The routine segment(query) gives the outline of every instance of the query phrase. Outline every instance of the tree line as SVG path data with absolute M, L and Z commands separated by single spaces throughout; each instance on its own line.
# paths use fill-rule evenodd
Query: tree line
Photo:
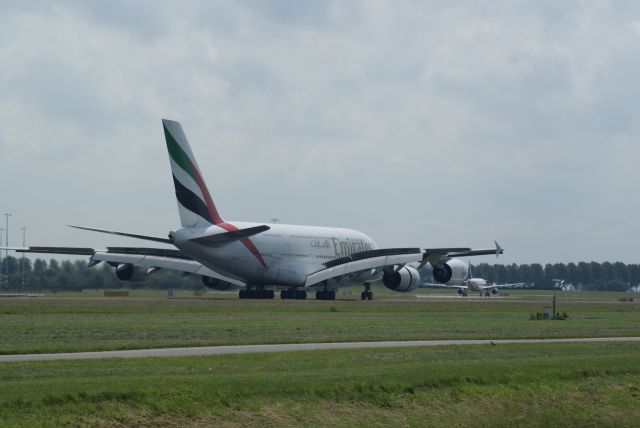
M 576 289 L 587 290 L 626 291 L 633 287 L 637 287 L 640 283 L 640 264 L 627 264 L 620 262 L 605 262 L 601 263 L 593 262 L 541 264 L 535 263 L 531 264 L 491 265 L 484 263 L 472 266 L 473 276 L 483 278 L 490 282 L 501 283 L 526 283 L 534 288 L 543 289 L 552 289 L 555 285 L 554 280 L 564 280 L 565 285 L 570 284 Z
M 138 288 L 157 289 L 199 289 L 203 287 L 200 276 L 194 275 L 184 276 L 179 272 L 167 270 L 163 270 L 151 275 L 146 282 L 139 283 L 123 282 L 116 277 L 115 268 L 104 262 L 93 268 L 87 268 L 87 262 L 82 260 L 72 261 L 67 260 L 61 261 L 54 259 L 47 260 L 39 258 L 32 261 L 27 258 L 17 258 L 11 256 L 1 259 L 1 277 L 0 286 L 3 290 L 50 291 L 80 291 L 84 289 L 116 289 L 123 288 L 134 289 Z
M 116 276 L 113 267 L 105 263 L 92 268 L 87 268 L 87 261 L 59 261 L 55 259 L 46 260 L 40 258 L 33 260 L 9 256 L 1 260 L 2 279 L 0 285 L 3 290 L 41 290 L 58 291 L 69 290 L 135 288 L 164 289 L 199 289 L 204 287 L 198 275 L 185 276 L 176 271 L 162 270 L 150 276 L 148 281 L 141 283 L 132 283 L 120 281 Z M 640 285 L 640 265 L 617 262 L 581 262 L 577 263 L 537 264 L 513 264 L 507 265 L 482 263 L 472 266 L 473 277 L 485 278 L 488 282 L 501 283 L 525 283 L 534 288 L 541 289 L 553 289 L 555 280 L 562 280 L 578 289 L 591 290 L 624 291 Z

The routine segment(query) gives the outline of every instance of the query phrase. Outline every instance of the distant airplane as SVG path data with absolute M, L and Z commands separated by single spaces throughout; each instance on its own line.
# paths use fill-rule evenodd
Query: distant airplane
M 500 254 L 504 252 L 496 242 L 496 248 L 475 250 L 468 248 L 379 248 L 371 238 L 360 232 L 344 228 L 286 225 L 275 221 L 271 224 L 225 221 L 217 211 L 180 123 L 169 120 L 162 120 L 182 227 L 170 231 L 167 238 L 148 236 L 87 227 L 71 226 L 75 228 L 145 240 L 171 245 L 171 249 L 135 247 L 110 247 L 105 250 L 69 247 L 30 247 L 15 249 L 22 252 L 88 255 L 90 267 L 102 262 L 110 263 L 120 281 L 143 282 L 160 269 L 178 270 L 184 273 L 201 275 L 204 285 L 217 290 L 240 288 L 239 298 L 270 299 L 274 297 L 274 290 L 280 290 L 281 299 L 306 299 L 308 290 L 316 290 L 316 299 L 334 300 L 337 287 L 354 282 L 363 284 L 362 300 L 373 299 L 371 283 L 381 280 L 386 287 L 397 292 L 407 292 L 416 288 L 421 280 L 419 271 L 429 264 L 436 281 L 445 284 L 461 284 L 467 276 L 467 265 L 456 257 Z
M 559 289 L 563 291 L 575 291 L 575 287 L 572 283 L 567 283 L 566 280 L 562 279 L 551 279 L 554 284 L 554 288 Z
M 468 295 L 468 291 L 479 292 L 481 296 L 489 297 L 492 294 L 498 294 L 500 288 L 511 288 L 522 287 L 526 285 L 526 283 L 497 284 L 493 283 L 489 284 L 485 279 L 479 278 L 474 278 L 472 272 L 472 265 L 469 263 L 468 272 L 468 277 L 461 285 L 451 285 L 436 283 L 424 283 L 423 286 L 437 287 L 452 288 L 456 288 L 459 295 L 465 297 Z

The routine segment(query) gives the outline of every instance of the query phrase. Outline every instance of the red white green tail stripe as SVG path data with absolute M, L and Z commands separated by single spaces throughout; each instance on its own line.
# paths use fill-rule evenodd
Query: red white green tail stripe
M 180 123 L 174 121 L 163 119 L 163 126 L 173 176 L 182 227 L 193 227 L 214 224 L 228 231 L 239 230 L 235 226 L 224 221 L 219 214 L 211 197 L 194 157 Z M 265 267 L 265 263 L 261 255 L 248 237 L 240 241 L 257 259 Z

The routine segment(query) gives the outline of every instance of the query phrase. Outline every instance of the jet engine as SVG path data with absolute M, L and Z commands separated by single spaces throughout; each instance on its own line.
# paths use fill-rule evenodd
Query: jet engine
M 216 278 L 206 276 L 202 276 L 202 281 L 205 286 L 212 289 L 222 291 L 234 289 L 233 284 Z
M 119 264 L 116 268 L 116 275 L 119 279 L 123 281 L 134 282 L 143 282 L 147 280 L 149 275 L 147 267 L 140 266 L 129 263 L 125 263 L 123 264 Z
M 468 266 L 462 260 L 456 259 L 452 259 L 434 266 L 432 274 L 435 281 L 442 284 L 453 285 L 459 285 L 464 282 L 468 275 Z
M 408 292 L 414 290 L 420 284 L 420 275 L 416 269 L 410 266 L 404 266 L 396 272 L 385 272 L 382 279 L 383 283 L 388 289 L 399 292 Z

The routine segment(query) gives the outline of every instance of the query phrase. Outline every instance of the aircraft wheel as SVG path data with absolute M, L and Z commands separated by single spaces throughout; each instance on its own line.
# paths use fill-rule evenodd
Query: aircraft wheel
M 369 300 L 373 300 L 373 292 L 369 291 L 367 294 L 367 299 Z
M 366 295 L 365 292 L 362 292 L 361 295 L 361 300 L 365 300 L 366 299 Z

